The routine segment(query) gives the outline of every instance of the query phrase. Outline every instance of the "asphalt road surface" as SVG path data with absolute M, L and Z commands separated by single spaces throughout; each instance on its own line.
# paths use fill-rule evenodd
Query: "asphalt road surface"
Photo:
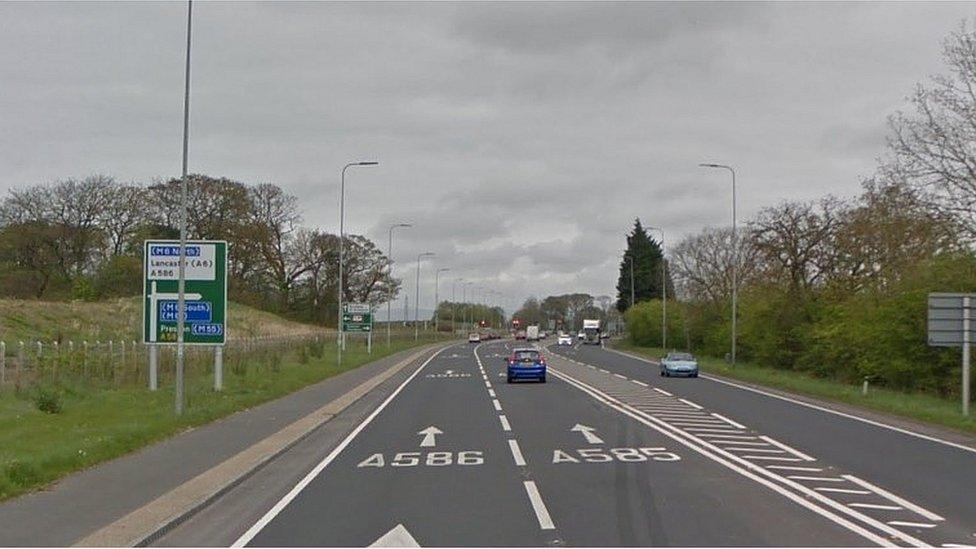
M 314 440 L 293 450 L 309 459 L 308 466 L 269 467 L 160 540 L 161 545 L 199 544 L 253 546 L 573 546 L 976 546 L 976 451 L 944 441 L 934 440 L 709 379 L 664 379 L 654 364 L 595 346 L 549 348 L 550 373 L 548 383 L 505 383 L 504 361 L 513 341 L 451 346 L 409 373 L 381 403 L 337 443 L 315 446 Z M 281 488 L 287 470 L 295 477 Z

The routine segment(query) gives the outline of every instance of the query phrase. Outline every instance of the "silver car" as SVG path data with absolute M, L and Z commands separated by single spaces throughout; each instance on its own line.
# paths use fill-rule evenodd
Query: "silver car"
M 689 353 L 679 352 L 671 352 L 661 359 L 660 364 L 660 375 L 666 377 L 677 376 L 698 377 L 699 371 L 699 367 L 697 359 Z

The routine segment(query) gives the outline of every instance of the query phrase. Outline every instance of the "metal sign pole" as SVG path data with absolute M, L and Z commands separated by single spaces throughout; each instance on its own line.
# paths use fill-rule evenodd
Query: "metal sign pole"
M 963 415 L 969 416 L 970 391 L 970 367 L 971 351 L 970 347 L 971 343 L 971 298 L 967 296 L 963 298 L 963 335 L 962 362 L 962 407 Z
M 158 388 L 158 346 L 154 344 L 149 344 L 149 387 L 150 391 L 156 391 Z
M 218 392 L 222 390 L 223 366 L 223 347 L 218 345 L 214 349 L 214 390 Z

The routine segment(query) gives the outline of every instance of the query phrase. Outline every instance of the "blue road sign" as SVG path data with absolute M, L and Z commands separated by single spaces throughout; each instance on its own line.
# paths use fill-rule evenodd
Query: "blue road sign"
M 185 301 L 186 317 L 185 322 L 190 323 L 208 323 L 212 322 L 212 303 L 207 301 Z M 159 317 L 160 321 L 169 322 L 177 322 L 178 300 L 161 300 L 159 303 Z

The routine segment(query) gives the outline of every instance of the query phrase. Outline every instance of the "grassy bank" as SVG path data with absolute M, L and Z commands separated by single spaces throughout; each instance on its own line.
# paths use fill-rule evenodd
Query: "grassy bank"
M 961 413 L 961 402 L 956 399 L 950 401 L 927 394 L 899 392 L 878 387 L 870 387 L 867 396 L 861 394 L 861 387 L 813 377 L 799 372 L 761 367 L 747 362 L 738 362 L 734 369 L 720 359 L 709 357 L 699 357 L 700 368 L 705 372 L 826 400 L 839 402 L 951 428 L 976 434 L 976 417 L 965 418 Z M 638 347 L 627 341 L 616 341 L 612 345 L 618 349 L 633 352 L 656 360 L 665 352 L 659 348 Z
M 62 409 L 58 414 L 41 412 L 38 403 L 43 396 L 39 387 L 27 387 L 19 391 L 0 392 L 0 501 L 43 486 L 67 474 L 122 455 L 191 427 L 203 424 L 295 391 L 308 385 L 393 353 L 434 341 L 431 332 L 416 343 L 412 338 L 397 338 L 389 348 L 380 337 L 370 357 L 360 341 L 350 340 L 341 366 L 337 366 L 334 343 L 286 343 L 237 358 L 229 357 L 225 360 L 224 392 L 212 392 L 212 377 L 206 370 L 187 376 L 187 410 L 181 418 L 173 414 L 173 392 L 169 377 L 163 376 L 161 390 L 153 392 L 137 387 L 101 388 L 67 382 L 43 389 L 53 394 Z M 165 372 L 173 367 L 164 360 L 160 368 Z

